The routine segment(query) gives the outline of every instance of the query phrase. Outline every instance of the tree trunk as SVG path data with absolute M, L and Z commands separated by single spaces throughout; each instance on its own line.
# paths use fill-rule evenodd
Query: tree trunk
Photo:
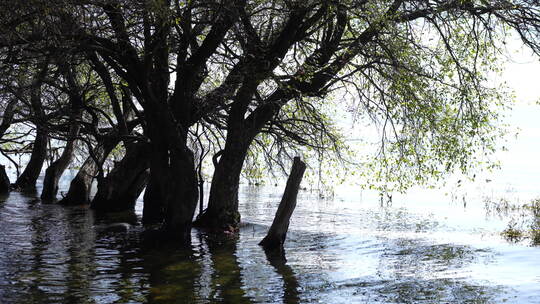
M 153 160 L 150 169 L 152 171 L 150 178 L 155 178 L 149 182 L 153 185 L 154 192 L 152 198 L 159 198 L 163 200 L 160 204 L 160 208 L 163 208 L 163 220 L 162 231 L 166 233 L 168 239 L 178 241 L 184 244 L 189 244 L 191 239 L 191 228 L 194 215 L 198 200 L 198 193 L 197 180 L 193 154 L 187 147 L 183 147 L 177 146 L 170 150 L 169 159 L 156 159 L 161 153 L 157 153 L 152 156 Z M 161 146 L 157 149 L 162 149 Z
M 107 157 L 112 150 L 118 143 L 118 139 L 109 139 L 98 147 L 95 152 L 96 159 L 90 156 L 86 160 L 73 180 L 71 181 L 69 189 L 65 197 L 60 200 L 59 203 L 65 205 L 82 205 L 89 204 L 90 200 L 91 185 L 100 168 Z
M 159 215 L 159 208 L 163 208 L 163 222 L 161 229 L 169 240 L 185 244 L 189 244 L 191 240 L 191 229 L 193 218 L 198 201 L 197 175 L 192 151 L 187 146 L 187 128 L 183 128 L 184 132 L 180 130 L 170 112 L 163 104 L 156 103 L 156 107 L 149 111 L 147 116 L 148 122 L 147 127 L 152 149 L 150 168 L 149 192 L 145 196 L 145 208 L 151 206 L 153 212 Z M 147 214 L 146 219 L 150 218 Z
M 147 183 L 149 175 L 149 149 L 147 143 L 139 143 L 130 145 L 126 149 L 126 153 L 122 160 L 116 164 L 112 171 L 104 178 L 98 181 L 97 192 L 91 203 L 91 208 L 97 211 L 104 212 L 109 212 L 130 210 L 134 209 L 136 201 L 142 191 Z
M 9 192 L 10 188 L 10 183 L 9 178 L 5 170 L 5 166 L 1 165 L 0 166 L 0 194 L 5 194 Z
M 294 160 L 290 175 L 287 181 L 286 188 L 272 224 L 266 236 L 259 244 L 264 247 L 265 250 L 276 250 L 274 249 L 282 250 L 288 229 L 291 216 L 296 206 L 297 196 L 301 181 L 306 168 L 305 163 L 301 161 L 299 157 L 295 157 Z
M 61 156 L 49 166 L 46 170 L 44 179 L 43 184 L 43 188 L 41 196 L 41 199 L 45 201 L 51 201 L 56 200 L 58 189 L 58 184 L 61 177 L 67 167 L 73 158 L 74 149 L 77 137 L 79 132 L 80 126 L 77 124 L 71 126 L 70 131 L 70 136 L 63 151 Z
M 160 174 L 164 174 L 160 172 L 161 162 L 168 158 L 168 152 L 164 149 L 151 144 L 150 173 L 143 200 L 143 216 L 142 221 L 144 225 L 162 224 L 164 220 L 165 204 L 165 185 L 160 182 Z
M 244 160 L 247 154 L 248 146 L 247 144 L 235 142 L 226 146 L 219 161 L 215 163 L 215 169 L 212 180 L 209 197 L 208 206 L 204 213 L 198 217 L 195 223 L 196 226 L 202 227 L 214 230 L 236 230 L 240 222 L 240 215 L 238 211 L 238 195 L 240 176 Z
M 197 178 L 194 161 L 193 153 L 186 147 L 181 150 L 177 148 L 171 151 L 170 165 L 169 169 L 170 183 L 167 195 L 164 227 L 168 234 L 185 243 L 189 243 L 191 238 L 191 230 L 193 218 L 198 201 L 198 195 Z
M 30 86 L 30 105 L 32 117 L 32 121 L 36 127 L 36 134 L 30 159 L 25 169 L 15 182 L 14 187 L 23 190 L 34 190 L 36 187 L 36 182 L 41 172 L 47 153 L 48 133 L 45 127 L 46 122 L 44 116 L 44 111 L 41 104 L 42 94 L 41 90 L 42 82 L 46 75 L 48 70 L 48 62 L 40 63 L 39 71 L 35 76 Z
M 35 189 L 37 180 L 41 172 L 47 153 L 47 143 L 48 139 L 47 132 L 41 126 L 37 126 L 37 130 L 35 139 L 32 150 L 32 153 L 29 161 L 23 172 L 15 182 L 14 187 L 18 189 Z
M 0 140 L 5 133 L 11 125 L 13 119 L 15 108 L 18 102 L 16 98 L 7 103 L 2 116 L 2 122 L 0 125 Z M 7 174 L 3 165 L 0 165 L 0 194 L 4 194 L 10 192 L 10 183 L 9 178 Z

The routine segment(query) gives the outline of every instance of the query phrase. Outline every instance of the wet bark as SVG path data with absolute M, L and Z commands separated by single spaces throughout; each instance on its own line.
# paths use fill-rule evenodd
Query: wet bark
M 97 192 L 91 203 L 91 208 L 97 211 L 104 212 L 111 212 L 131 210 L 134 209 L 136 201 L 146 185 L 149 177 L 149 148 L 147 143 L 137 143 L 128 146 L 124 158 L 120 162 L 116 163 L 112 171 L 105 177 L 98 181 Z
M 59 202 L 60 204 L 67 205 L 84 205 L 90 203 L 90 198 L 91 186 L 94 179 L 103 163 L 112 150 L 119 143 L 118 139 L 109 139 L 95 149 L 94 157 L 89 156 L 83 164 L 74 179 L 71 181 L 69 189 L 67 193 Z
M 73 125 L 70 129 L 70 135 L 65 147 L 60 157 L 55 161 L 46 169 L 43 184 L 43 188 L 41 196 L 41 199 L 45 201 L 51 201 L 55 200 L 58 192 L 58 184 L 61 177 L 73 158 L 75 144 L 76 142 L 76 138 L 78 135 L 80 127 L 79 125 Z
M 30 159 L 27 165 L 22 173 L 16 181 L 13 188 L 22 189 L 35 189 L 37 180 L 41 172 L 47 153 L 47 146 L 48 136 L 46 131 L 42 126 L 37 126 L 37 130 L 35 140 L 34 142 Z
M 291 216 L 296 206 L 297 196 L 302 178 L 306 168 L 305 163 L 301 161 L 299 157 L 295 157 L 282 199 L 280 203 L 275 217 L 266 237 L 258 244 L 263 246 L 265 250 L 282 250 L 288 229 Z
M 5 166 L 1 165 L 0 166 L 0 194 L 5 194 L 9 192 L 10 188 L 10 183 L 9 178 L 5 170 Z

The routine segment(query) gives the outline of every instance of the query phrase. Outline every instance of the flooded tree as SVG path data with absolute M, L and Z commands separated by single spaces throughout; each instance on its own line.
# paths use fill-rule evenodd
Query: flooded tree
M 54 197 L 56 179 L 69 161 L 75 137 L 90 137 L 86 142 L 88 156 L 61 202 L 68 204 L 89 203 L 92 180 L 98 179 L 98 192 L 92 204 L 95 209 L 112 210 L 131 208 L 145 185 L 143 221 L 159 225 L 161 234 L 180 243 L 189 243 L 193 218 L 198 201 L 201 175 L 197 168 L 194 146 L 207 145 L 204 151 L 213 151 L 214 168 L 208 207 L 196 220 L 199 226 L 219 231 L 236 229 L 240 221 L 238 209 L 238 190 L 242 171 L 250 153 L 260 146 L 273 165 L 271 154 L 292 155 L 291 151 L 303 153 L 308 149 L 331 150 L 339 154 L 344 145 L 324 109 L 337 106 L 336 98 L 353 113 L 376 122 L 380 130 L 380 147 L 373 181 L 382 180 L 407 185 L 441 177 L 457 168 L 466 171 L 473 165 L 475 152 L 492 153 L 499 133 L 497 108 L 506 105 L 509 97 L 488 86 L 487 75 L 493 70 L 499 37 L 503 36 L 505 26 L 515 30 L 535 51 L 540 15 L 535 1 L 361 1 L 136 1 L 36 0 L 18 4 L 1 15 L 0 58 L 4 64 L 17 66 L 20 51 L 41 64 L 40 72 L 59 63 L 45 60 L 55 54 L 75 56 L 85 72 L 77 77 L 94 87 L 86 93 L 93 101 L 82 106 L 79 126 L 70 123 L 74 116 L 62 115 L 57 118 L 68 126 L 62 139 L 66 146 L 48 176 L 45 197 Z M 39 100 L 40 86 L 55 88 L 54 82 L 38 73 L 32 86 L 32 97 L 26 107 L 32 114 L 20 122 L 31 122 L 35 127 L 31 159 L 16 185 L 34 185 L 47 153 L 48 119 Z M 68 106 L 78 85 L 66 74 L 60 77 L 70 88 L 59 94 Z M 104 168 L 121 143 L 123 157 L 106 177 Z M 209 142 L 201 141 L 194 129 L 201 126 L 220 133 Z M 12 97 L 13 91 L 1 94 Z
M 42 87 L 44 79 L 47 74 L 48 66 L 48 62 L 39 64 L 34 75 L 29 81 L 28 87 L 21 101 L 28 105 L 29 113 L 29 120 L 35 127 L 35 135 L 32 147 L 30 158 L 24 170 L 15 182 L 14 187 L 21 189 L 32 189 L 36 187 L 36 183 L 39 176 L 47 155 L 47 149 L 48 133 L 43 123 L 45 114 L 42 104 Z
M 297 198 L 298 193 L 303 176 L 306 169 L 306 164 L 301 161 L 299 157 L 295 157 L 282 199 L 277 210 L 274 220 L 266 236 L 259 244 L 268 251 L 283 251 L 283 247 L 289 226 L 290 220 L 296 206 Z

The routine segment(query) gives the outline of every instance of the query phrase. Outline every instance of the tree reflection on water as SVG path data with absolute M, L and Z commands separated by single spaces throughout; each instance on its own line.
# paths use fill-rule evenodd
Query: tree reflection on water
M 424 235 L 441 226 L 432 220 L 410 216 L 402 209 L 381 211 L 378 217 L 369 217 L 359 213 L 350 218 L 356 221 L 370 219 L 373 223 L 361 222 L 361 227 L 374 226 L 378 234 L 374 236 L 345 233 L 353 225 L 349 222 L 338 220 L 339 226 L 331 227 L 334 231 L 313 232 L 312 225 L 328 222 L 328 215 L 332 220 L 341 218 L 339 213 L 328 211 L 333 206 L 326 204 L 322 210 L 304 209 L 300 206 L 283 252 L 265 252 L 258 244 L 266 232 L 267 226 L 253 224 L 243 225 L 238 236 L 211 237 L 197 230 L 193 231 L 191 248 L 168 246 L 153 247 L 141 241 L 140 215 L 128 213 L 103 216 L 80 207 L 66 208 L 54 205 L 43 205 L 35 201 L 33 197 L 14 192 L 0 200 L 0 236 L 0 297 L 3 303 L 306 303 L 314 302 L 333 303 L 368 303 L 372 302 L 395 303 L 491 303 L 514 298 L 506 287 L 470 279 L 470 265 L 490 265 L 497 256 L 496 252 L 472 246 L 449 243 L 435 243 L 425 238 L 410 238 L 407 233 L 411 230 Z M 251 202 L 249 206 L 250 214 L 258 219 L 274 212 L 273 207 L 258 196 L 262 203 Z M 109 224 L 127 221 L 133 225 L 126 231 L 107 230 Z M 414 223 L 401 223 L 413 220 L 428 224 L 418 231 Z M 392 230 L 404 234 L 401 238 L 384 234 Z

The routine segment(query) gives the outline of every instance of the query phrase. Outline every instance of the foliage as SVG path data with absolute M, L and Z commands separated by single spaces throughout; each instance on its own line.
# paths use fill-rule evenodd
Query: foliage
M 3 63 L 0 93 L 2 99 L 19 98 L 24 105 L 17 114 L 18 124 L 45 125 L 58 140 L 66 139 L 66 125 L 79 123 L 89 148 L 112 136 L 126 141 L 144 140 L 164 149 L 161 165 L 169 169 L 177 152 L 187 160 L 195 150 L 196 168 L 218 163 L 220 153 L 246 153 L 245 176 L 258 180 L 269 176 L 269 171 L 285 171 L 291 156 L 302 155 L 312 167 L 311 176 L 323 183 L 325 178 L 338 181 L 355 173 L 366 187 L 402 191 L 414 184 L 433 184 L 454 171 L 470 172 L 479 167 L 495 167 L 490 158 L 505 130 L 501 113 L 511 105 L 512 98 L 505 88 L 490 87 L 490 75 L 499 71 L 500 42 L 509 31 L 516 31 L 527 45 L 538 52 L 539 7 L 534 0 L 470 1 L 371 0 L 367 1 L 149 1 L 127 0 L 120 1 L 36 0 L 19 4 L 1 14 L 0 59 Z M 377 129 L 374 154 L 360 152 L 344 131 L 341 113 L 350 113 L 357 121 L 373 123 Z M 21 92 L 36 87 L 36 78 L 43 91 L 38 110 L 43 111 L 41 119 L 34 118 L 32 107 Z M 68 110 L 76 97 L 83 100 L 81 119 L 73 121 Z M 370 142 L 360 148 L 372 151 Z

